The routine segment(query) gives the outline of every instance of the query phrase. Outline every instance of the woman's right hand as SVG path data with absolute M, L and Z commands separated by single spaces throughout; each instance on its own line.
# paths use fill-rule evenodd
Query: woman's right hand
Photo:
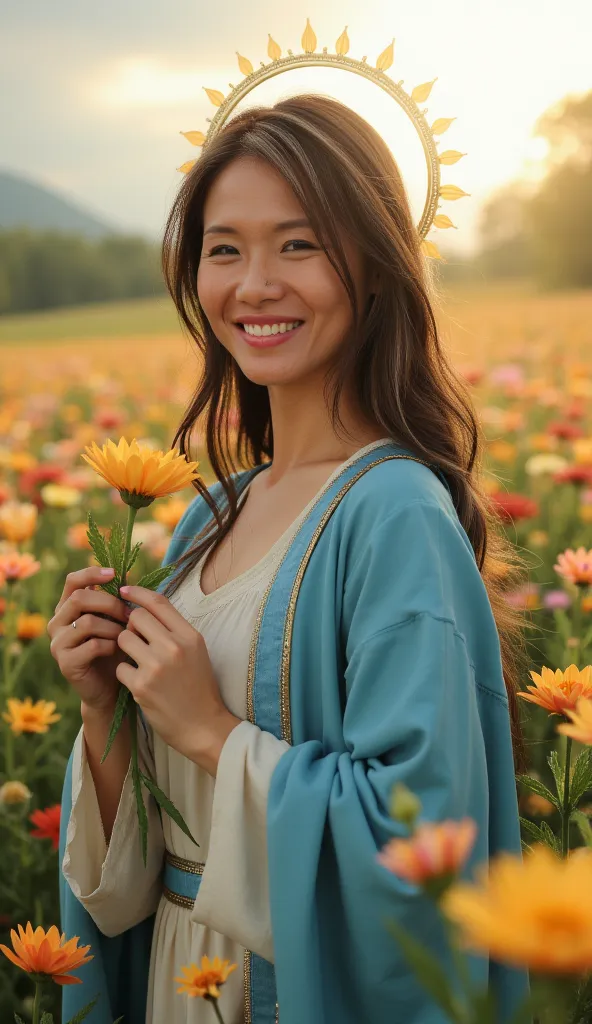
M 67 574 L 61 597 L 47 626 L 47 632 L 51 639 L 50 652 L 58 663 L 61 673 L 77 692 L 84 705 L 95 710 L 113 711 L 120 683 L 116 675 L 116 667 L 127 658 L 125 654 L 118 646 L 117 637 L 127 625 L 126 603 L 103 590 L 92 588 L 113 578 L 101 573 L 101 568 L 94 566 Z M 117 622 L 100 616 L 112 616 Z M 75 620 L 76 628 L 71 627 Z

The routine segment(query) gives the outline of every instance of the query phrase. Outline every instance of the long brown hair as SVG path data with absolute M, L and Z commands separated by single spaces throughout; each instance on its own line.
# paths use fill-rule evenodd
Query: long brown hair
M 309 94 L 285 99 L 270 107 L 250 108 L 231 119 L 208 145 L 181 186 L 167 222 L 163 245 L 163 266 L 168 287 L 182 321 L 204 357 L 202 375 L 172 444 L 189 457 L 190 434 L 204 416 L 207 456 L 224 492 L 224 515 L 200 479 L 194 483 L 215 517 L 180 560 L 182 564 L 163 592 L 170 596 L 209 547 L 217 548 L 237 518 L 237 490 L 230 475 L 238 469 L 257 466 L 273 458 L 273 436 L 268 389 L 249 380 L 214 334 L 200 304 L 196 283 L 203 238 L 203 209 L 210 185 L 231 161 L 244 156 L 264 160 L 285 178 L 306 213 L 318 241 L 345 286 L 351 305 L 353 328 L 325 385 L 334 430 L 340 425 L 339 406 L 342 389 L 353 385 L 359 406 L 369 421 L 420 458 L 436 465 L 445 473 L 460 521 L 470 540 L 487 589 L 498 629 L 517 760 L 522 762 L 520 729 L 515 695 L 524 666 L 523 618 L 504 600 L 504 590 L 522 578 L 523 562 L 496 524 L 478 482 L 482 438 L 468 390 L 449 364 L 440 341 L 433 308 L 435 293 L 398 167 L 387 145 L 374 129 L 346 105 L 323 95 Z M 379 274 L 380 288 L 368 308 L 359 310 L 355 288 L 338 232 L 339 223 L 362 253 L 369 268 Z M 341 211 L 347 211 L 346 223 L 339 219 Z

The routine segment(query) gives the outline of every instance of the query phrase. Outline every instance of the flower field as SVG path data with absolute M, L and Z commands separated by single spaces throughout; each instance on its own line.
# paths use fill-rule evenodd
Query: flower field
M 94 337 L 82 327 L 79 338 L 0 345 L 0 730 L 0 944 L 10 945 L 10 930 L 27 923 L 47 929 L 59 922 L 57 887 L 57 840 L 62 779 L 71 746 L 80 725 L 79 704 L 50 654 L 47 628 L 68 572 L 96 563 L 86 533 L 89 510 L 101 530 L 118 521 L 125 530 L 127 509 L 118 492 L 80 457 L 86 446 L 124 437 L 167 452 L 198 378 L 199 364 L 189 342 L 178 333 Z M 547 758 L 556 749 L 556 767 L 574 764 L 592 740 L 592 687 L 592 592 L 592 293 L 538 295 L 508 291 L 450 294 L 438 314 L 443 336 L 459 369 L 470 384 L 487 439 L 483 483 L 505 529 L 529 564 L 529 581 L 505 594 L 508 602 L 524 611 L 532 674 L 523 679 L 523 714 L 531 782 L 519 782 L 521 812 L 526 820 L 524 838 L 555 844 L 557 854 L 591 843 L 592 792 L 583 768 L 577 807 L 553 798 L 554 772 Z M 140 511 L 133 528 L 132 543 L 143 542 L 130 582 L 158 567 L 174 528 L 194 492 L 191 486 Z M 29 1021 L 33 1008 L 32 987 L 26 973 L 3 958 L 0 964 L 0 1021 L 12 1020 L 13 1010 Z M 191 452 L 206 483 L 214 482 L 198 432 Z M 43 1007 L 59 1016 L 59 986 L 44 988 Z M 592 923 L 589 918 L 585 949 L 592 950 Z M 591 956 L 572 973 L 592 970 Z M 583 885 L 584 867 L 571 871 Z M 545 859 L 541 873 L 550 878 L 552 870 Z M 554 940 L 549 924 L 546 953 Z

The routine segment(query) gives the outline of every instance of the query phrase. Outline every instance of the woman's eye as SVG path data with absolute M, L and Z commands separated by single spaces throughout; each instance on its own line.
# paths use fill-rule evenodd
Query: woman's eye
M 214 247 L 207 255 L 209 257 L 220 255 L 224 256 L 233 254 L 223 250 L 232 250 L 236 251 L 235 247 L 227 244 Z M 284 252 L 288 246 L 296 246 L 301 247 L 303 246 L 310 249 L 315 247 L 309 241 L 301 239 L 291 240 L 284 245 Z M 299 251 L 299 249 L 295 249 L 291 251 Z
M 207 254 L 208 256 L 221 255 L 228 255 L 228 253 L 221 252 L 221 250 L 226 249 L 232 249 L 235 247 L 228 245 L 221 245 L 216 247 L 215 247 Z
M 305 240 L 292 240 L 285 244 L 287 245 L 291 245 L 304 246 L 309 248 L 313 248 L 312 243 Z

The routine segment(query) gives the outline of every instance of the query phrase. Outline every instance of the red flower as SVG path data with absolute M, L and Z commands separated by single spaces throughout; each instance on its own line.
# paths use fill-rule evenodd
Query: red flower
M 60 827 L 61 805 L 57 804 L 42 810 L 38 810 L 29 816 L 29 820 L 36 826 L 36 830 L 31 830 L 31 835 L 36 838 L 43 839 L 51 839 L 52 843 L 52 849 L 57 850 L 59 845 L 59 833 Z
M 563 440 L 573 440 L 585 436 L 585 431 L 581 428 L 569 422 L 555 421 L 548 424 L 546 431 L 550 435 Z
M 539 508 L 536 502 L 522 495 L 516 493 L 499 491 L 494 493 L 489 496 L 495 511 L 502 520 L 511 521 L 534 518 L 539 514 Z
M 553 481 L 557 483 L 572 483 L 578 485 L 587 485 L 592 484 L 592 466 L 574 465 L 567 468 L 553 475 Z
M 34 467 L 21 473 L 19 477 L 18 487 L 23 497 L 27 498 L 40 510 L 44 509 L 44 504 L 39 492 L 42 486 L 48 483 L 61 483 L 66 471 L 63 467 L 53 464 L 45 463 L 45 464 Z

